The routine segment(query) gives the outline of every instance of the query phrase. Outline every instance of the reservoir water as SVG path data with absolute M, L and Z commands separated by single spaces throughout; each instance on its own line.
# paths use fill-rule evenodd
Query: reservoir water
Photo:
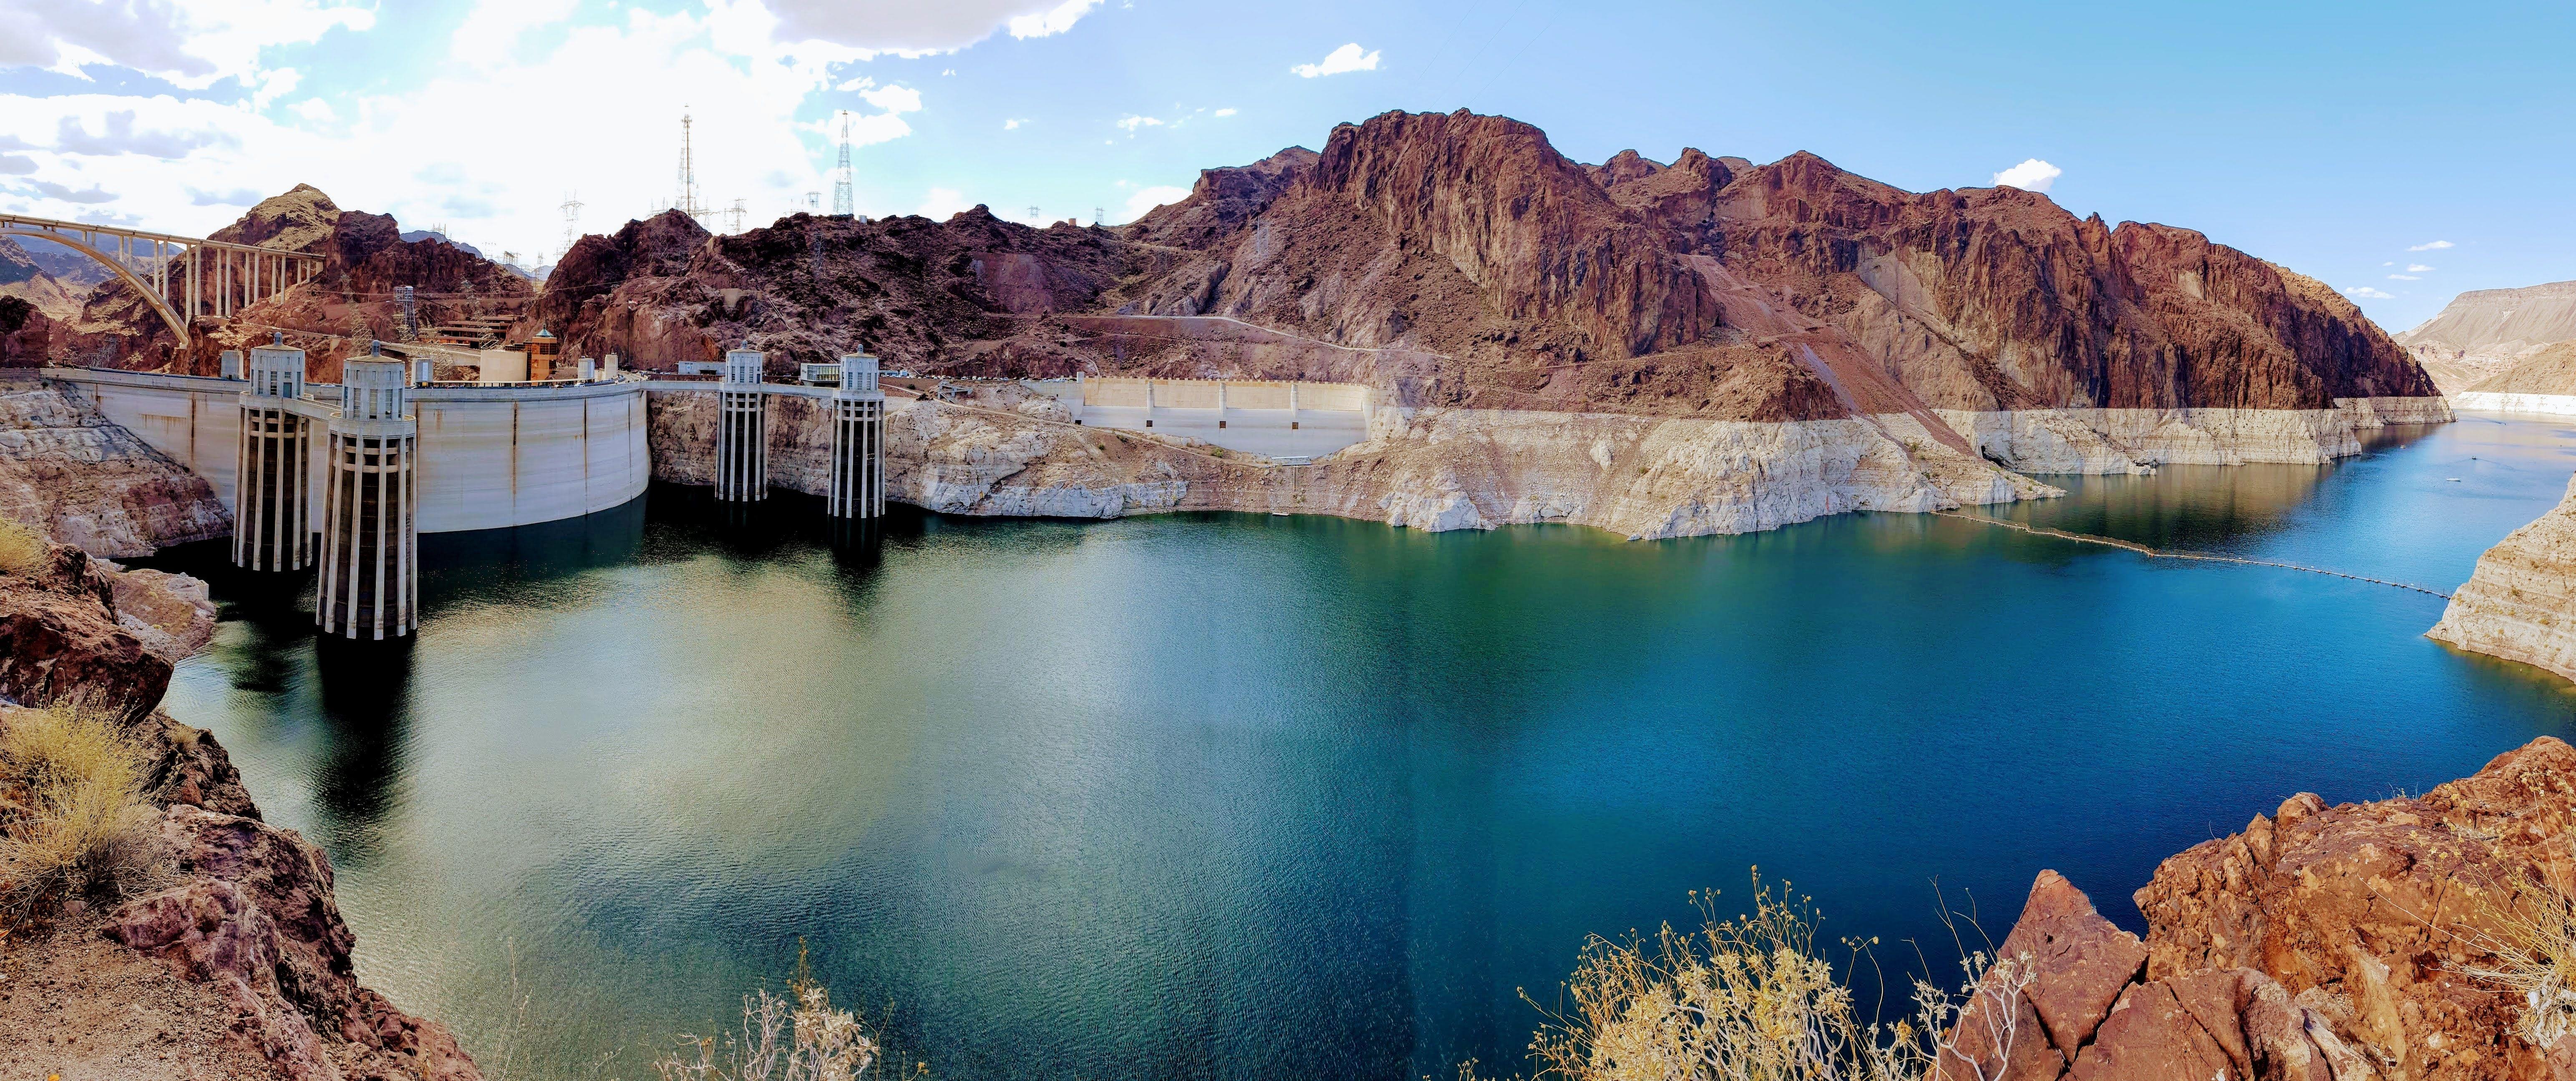
M 1826 935 L 1921 940 L 1944 972 L 1935 883 L 2000 938 L 2037 870 L 2059 868 L 2124 926 L 2142 926 L 2129 897 L 2163 858 L 2309 789 L 2336 803 L 2423 790 L 2541 734 L 2569 735 L 2576 702 L 2565 680 L 2426 641 L 2440 598 L 2295 570 L 2164 560 L 1934 515 L 1846 515 L 1758 535 L 1640 543 L 1573 526 L 1433 534 L 1328 518 L 1196 514 L 1086 523 L 897 517 L 876 538 L 833 539 L 801 499 L 727 516 L 689 490 L 659 489 L 624 509 L 547 527 L 423 538 L 425 626 L 408 648 L 324 648 L 282 587 L 224 574 L 202 550 L 162 560 L 214 578 L 225 616 L 215 646 L 180 669 L 166 708 L 220 736 L 267 814 L 329 850 L 363 979 L 409 1009 L 447 1021 L 496 1076 L 637 1078 L 675 1034 L 727 1026 L 750 987 L 778 985 L 805 942 L 815 971 L 944 1077 L 1419 1078 L 1471 1058 L 1510 1073 L 1551 994 L 1587 935 L 1692 918 L 1687 891 L 1718 886 L 1731 904 L 1754 866 L 1818 899 Z M 2486 547 L 2556 503 L 2576 465 L 2576 434 L 2561 421 L 2474 419 L 2383 434 L 2366 455 L 2323 467 L 2169 468 L 2150 478 L 2054 478 L 2070 495 L 1990 512 L 2036 525 L 2454 588 Z

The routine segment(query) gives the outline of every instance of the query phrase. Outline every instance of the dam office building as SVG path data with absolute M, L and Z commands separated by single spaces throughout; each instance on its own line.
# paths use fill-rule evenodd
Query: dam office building
M 851 520 L 883 516 L 885 404 L 875 358 L 861 353 L 841 359 L 833 387 L 769 383 L 762 378 L 766 356 L 750 349 L 730 352 L 720 382 L 652 380 L 582 358 L 577 366 L 550 359 L 550 368 L 578 377 L 502 384 L 431 379 L 431 360 L 362 355 L 346 360 L 339 385 L 308 382 L 306 354 L 276 336 L 270 345 L 224 356 L 219 377 L 97 369 L 48 369 L 45 376 L 69 384 L 114 421 L 206 480 L 235 517 L 234 563 L 252 571 L 316 571 L 316 628 L 327 636 L 372 640 L 402 639 L 418 628 L 418 535 L 520 526 L 579 517 L 622 505 L 644 494 L 651 475 L 646 394 L 716 395 L 723 420 L 714 436 L 719 499 L 761 500 L 769 486 L 766 399 L 784 395 L 821 399 L 832 420 L 828 514 Z

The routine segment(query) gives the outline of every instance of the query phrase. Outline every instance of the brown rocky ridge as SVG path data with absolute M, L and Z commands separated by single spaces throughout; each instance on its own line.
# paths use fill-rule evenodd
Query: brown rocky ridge
M 366 350 L 368 341 L 399 339 L 400 312 L 392 290 L 411 285 L 421 294 L 423 326 L 464 316 L 516 311 L 534 292 L 527 280 L 505 268 L 440 238 L 404 242 L 392 217 L 340 209 L 321 190 L 302 184 L 261 202 L 208 239 L 327 257 L 316 278 L 239 310 L 231 320 L 204 318 L 197 324 L 194 345 L 184 353 L 141 295 L 120 280 L 111 279 L 90 292 L 78 316 L 55 329 L 49 350 L 56 361 L 212 376 L 218 372 L 220 352 L 265 344 L 279 331 L 307 353 L 309 379 L 336 382 L 341 359 Z
M 39 567 L 0 581 L 0 729 L 32 708 L 70 699 L 114 706 L 149 758 L 148 786 L 170 872 L 147 892 L 95 909 L 77 896 L 0 936 L 0 1057 L 11 1077 L 257 1078 L 473 1081 L 481 1075 L 443 1027 L 406 1014 L 352 976 L 354 937 L 336 909 L 329 858 L 296 833 L 264 822 L 221 747 L 205 732 L 181 725 L 157 708 L 177 657 L 203 640 L 214 611 L 174 576 L 110 570 L 69 545 L 53 545 Z M 134 629 L 160 631 L 149 645 Z
M 2554 737 L 2542 737 L 2492 760 L 2477 774 L 2416 796 L 2332 807 L 2304 792 L 2230 837 L 2207 841 L 2166 860 L 2135 898 L 2150 928 L 2143 940 L 2110 924 L 2065 878 L 2043 871 L 2001 954 L 2031 956 L 2037 974 L 2016 1003 L 2025 1016 L 2009 1051 L 1976 1037 L 1943 1063 L 1946 1076 L 2014 1079 L 2300 1081 L 2561 1081 L 2576 1074 L 2576 1036 L 2535 1048 L 2519 1034 L 2524 1002 L 2471 971 L 2496 965 L 2497 915 L 2529 904 L 2536 890 L 2564 898 L 2575 891 L 2576 749 Z
M 1284 478 L 1258 486 L 1311 509 L 1438 528 L 1570 520 L 1646 537 L 1763 528 L 1847 509 L 1920 510 L 2048 495 L 2055 490 L 2012 472 L 2143 472 L 2162 462 L 2318 462 L 2359 451 L 2358 430 L 2450 418 L 2423 370 L 2330 288 L 2178 228 L 2074 218 L 2041 195 L 2007 188 L 1908 194 L 1801 153 L 1768 166 L 1686 150 L 1669 167 L 1627 152 L 1598 167 L 1568 161 L 1526 123 L 1463 113 L 1386 115 L 1336 128 L 1320 153 L 1293 147 L 1254 165 L 1205 171 L 1190 195 L 1117 230 L 1004 223 L 979 207 L 943 222 L 792 217 L 736 236 L 711 236 L 677 213 L 583 240 L 561 261 L 519 332 L 554 329 L 572 355 L 618 354 L 632 366 L 659 370 L 744 345 L 769 352 L 774 371 L 866 348 L 894 368 L 941 376 L 1061 378 L 1075 374 L 1344 381 L 1368 385 L 1378 402 L 1369 440 L 1330 459 L 1343 474 L 1327 492 Z M 1087 463 L 1098 446 L 1007 413 L 974 418 L 986 457 L 1051 478 L 1036 502 L 1128 512 L 1186 506 L 1269 507 L 1176 475 L 1172 499 L 1108 498 L 1133 479 Z M 1029 499 L 945 498 L 937 481 L 917 497 L 942 510 L 1017 514 Z M 928 403 L 934 434 L 965 419 Z

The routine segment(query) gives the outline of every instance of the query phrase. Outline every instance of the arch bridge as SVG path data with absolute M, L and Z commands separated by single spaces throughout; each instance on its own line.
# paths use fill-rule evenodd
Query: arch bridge
M 117 227 L 0 213 L 0 236 L 46 240 L 69 247 L 102 264 L 142 295 L 184 346 L 190 343 L 193 322 L 205 314 L 229 319 L 234 312 L 310 279 L 324 266 L 324 256 Z

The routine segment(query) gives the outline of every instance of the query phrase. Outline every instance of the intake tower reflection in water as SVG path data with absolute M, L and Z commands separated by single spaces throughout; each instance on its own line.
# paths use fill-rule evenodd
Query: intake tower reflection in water
M 1213 515 L 1082 523 L 892 517 L 881 536 L 836 544 L 814 507 L 787 497 L 716 513 L 704 493 L 661 489 L 617 512 L 529 530 L 424 538 L 423 627 L 407 653 L 327 653 L 228 579 L 218 648 L 183 667 L 168 708 L 223 738 L 271 818 L 320 838 L 334 857 L 365 980 L 449 1022 L 480 1053 L 511 1043 L 546 1076 L 632 1075 L 670 1033 L 718 1028 L 748 988 L 784 974 L 801 935 L 842 998 L 894 1010 L 906 1049 L 947 1076 L 1420 1077 L 1471 1056 L 1508 1073 L 1538 1018 L 1514 990 L 1548 1001 L 1585 936 L 1687 918 L 1686 890 L 1739 887 L 1752 863 L 1821 899 L 1829 934 L 1940 941 L 1931 882 L 1973 895 L 1998 934 L 2038 868 L 2056 867 L 2134 927 L 2126 897 L 2161 859 L 2308 788 L 2338 802 L 2430 786 L 2567 721 L 2565 683 L 2424 641 L 2438 599 L 2294 571 L 2161 561 L 1929 515 L 1849 515 L 1760 535 L 1638 544 L 1574 527 L 1433 535 L 1338 519 Z M 2170 469 L 2153 478 L 2057 478 L 2068 498 L 2004 509 L 2032 524 L 2453 586 L 2491 542 L 2553 504 L 2575 464 L 2557 427 L 2470 421 L 2386 440 L 2368 456 L 2321 468 Z

